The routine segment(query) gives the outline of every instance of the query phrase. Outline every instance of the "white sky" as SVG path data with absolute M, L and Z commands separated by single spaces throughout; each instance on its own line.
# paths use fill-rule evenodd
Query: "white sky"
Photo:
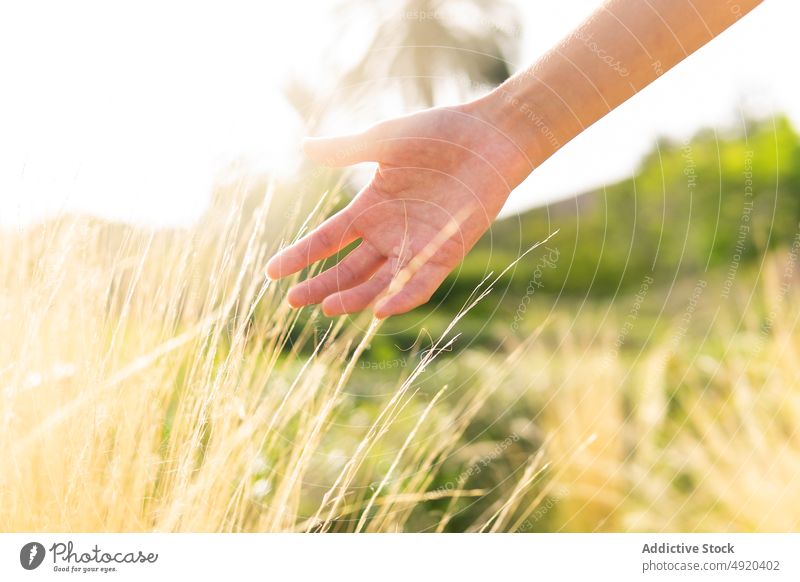
M 202 213 L 216 173 L 229 161 L 244 156 L 255 165 L 285 174 L 295 167 L 303 130 L 297 117 L 280 97 L 280 85 L 287 72 L 316 61 L 335 34 L 323 1 L 194 3 L 136 2 L 123 7 L 104 1 L 30 1 L 0 5 L 0 224 L 24 223 L 54 211 L 78 209 L 113 218 L 153 224 L 186 224 Z M 789 0 L 771 0 L 672 72 L 574 140 L 536 172 L 513 194 L 508 211 L 580 192 L 627 176 L 658 135 L 686 137 L 702 126 L 731 124 L 743 109 L 760 113 L 785 110 L 800 127 L 800 78 L 797 74 L 799 3 Z M 574 0 L 565 3 L 522 2 L 524 39 L 520 66 L 535 59 L 596 7 L 598 0 Z

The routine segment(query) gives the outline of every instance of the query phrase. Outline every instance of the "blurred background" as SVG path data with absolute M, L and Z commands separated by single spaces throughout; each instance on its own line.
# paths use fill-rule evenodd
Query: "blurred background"
M 324 192 L 334 187 L 341 203 L 367 181 L 372 168 L 365 165 L 342 174 L 311 166 L 300 154 L 301 137 L 351 131 L 389 116 L 472 98 L 487 91 L 544 53 L 598 6 L 596 0 L 581 0 L 550 11 L 540 2 L 461 0 L 349 1 L 338 2 L 228 3 L 225 8 L 184 3 L 146 3 L 122 10 L 96 2 L 36 2 L 0 8 L 1 74 L 7 87 L 0 98 L 0 225 L 17 228 L 63 213 L 81 212 L 107 220 L 157 227 L 189 227 L 225 200 L 227 191 L 247 177 L 256 203 L 264 182 L 274 181 L 279 188 L 270 236 L 276 237 L 288 218 L 307 215 Z M 737 241 L 745 163 L 751 164 L 760 198 L 742 253 L 745 263 L 789 237 L 796 226 L 797 152 L 796 126 L 800 121 L 800 80 L 792 73 L 791 27 L 800 13 L 797 3 L 777 0 L 761 8 L 560 150 L 513 193 L 497 225 L 437 296 L 432 306 L 461 303 L 488 272 L 499 272 L 529 246 L 558 228 L 559 268 L 542 271 L 546 285 L 535 285 L 538 294 L 565 297 L 611 296 L 634 287 L 651 271 L 662 283 L 726 265 Z M 502 316 L 507 319 L 526 292 L 530 276 L 515 271 L 505 278 L 502 292 L 515 297 Z M 417 320 L 393 326 L 394 331 L 413 328 Z M 756 151 L 748 163 L 744 151 Z
M 498 221 L 425 308 L 387 321 L 362 355 L 347 393 L 353 396 L 352 416 L 371 413 L 371 395 L 382 394 L 418 362 L 420 337 L 440 335 L 487 277 L 491 280 L 536 242 L 554 235 L 496 281 L 490 294 L 458 323 L 459 338 L 418 381 L 467 390 L 505 378 L 463 437 L 491 467 L 478 480 L 488 489 L 513 467 L 517 449 L 537 450 L 549 430 L 556 450 L 569 455 L 538 515 L 519 526 L 526 531 L 671 528 L 792 529 L 799 516 L 786 510 L 800 485 L 794 462 L 800 458 L 796 374 L 793 365 L 800 221 L 800 78 L 794 73 L 799 5 L 789 0 L 771 0 L 560 150 L 515 191 Z M 20 231 L 67 214 L 86 214 L 109 229 L 137 228 L 167 233 L 188 230 L 235 207 L 252 214 L 269 184 L 276 190 L 264 236 L 274 248 L 285 238 L 287 224 L 299 225 L 327 190 L 332 207 L 342 205 L 370 177 L 370 166 L 338 171 L 315 167 L 299 152 L 302 136 L 352 131 L 387 117 L 479 96 L 534 61 L 589 14 L 599 2 L 582 0 L 559 4 L 513 0 L 357 0 L 231 3 L 211 7 L 194 3 L 137 3 L 123 10 L 103 2 L 30 2 L 0 7 L 0 197 L 0 228 Z M 461 508 L 448 527 L 459 531 L 477 509 Z M 789 455 L 776 465 L 765 461 L 760 445 Z M 750 451 L 751 470 L 743 476 L 735 451 Z M 509 369 L 507 354 L 523 344 L 530 350 Z M 462 477 L 455 467 L 443 470 L 443 483 Z M 300 323 L 316 325 L 320 315 L 301 313 Z M 652 499 L 673 500 L 661 514 Z M 347 319 L 366 330 L 365 318 Z M 506 443 L 496 452 L 486 442 Z
M 224 6 L 145 2 L 123 10 L 100 2 L 6 4 L 0 8 L 0 74 L 7 89 L 0 96 L 0 155 L 0 220 L 5 224 L 25 223 L 49 213 L 74 208 L 114 219 L 164 225 L 189 224 L 207 208 L 214 182 L 233 159 L 277 175 L 283 180 L 296 179 L 302 168 L 299 147 L 301 136 L 352 130 L 383 118 L 430 105 L 451 103 L 481 94 L 535 60 L 590 13 L 599 3 L 595 0 L 577 0 L 553 10 L 541 2 L 461 0 L 347 1 L 301 1 L 270 3 L 233 1 Z M 577 194 L 632 176 L 659 136 L 682 140 L 707 127 L 741 127 L 743 117 L 784 114 L 797 125 L 800 115 L 800 81 L 793 73 L 793 25 L 800 9 L 790 0 L 773 0 L 571 143 L 533 175 L 513 196 L 506 214 Z

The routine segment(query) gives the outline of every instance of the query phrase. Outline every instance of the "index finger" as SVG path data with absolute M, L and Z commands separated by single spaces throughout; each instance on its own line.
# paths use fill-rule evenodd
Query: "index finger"
M 272 279 L 278 279 L 295 273 L 315 262 L 329 257 L 358 238 L 357 234 L 354 230 L 352 217 L 346 208 L 325 221 L 318 227 L 300 240 L 280 252 L 270 259 L 267 265 L 267 275 Z

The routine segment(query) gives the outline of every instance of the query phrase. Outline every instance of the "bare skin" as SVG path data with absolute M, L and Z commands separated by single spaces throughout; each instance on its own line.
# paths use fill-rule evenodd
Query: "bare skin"
M 308 139 L 304 144 L 305 154 L 318 163 L 331 166 L 347 166 L 362 162 L 378 162 L 376 174 L 349 205 L 292 246 L 271 258 L 267 268 L 272 279 L 282 278 L 326 258 L 360 238 L 360 245 L 338 264 L 290 289 L 288 301 L 294 307 L 320 303 L 326 316 L 354 313 L 372 306 L 377 318 L 403 313 L 425 303 L 491 225 L 513 189 L 560 147 L 737 21 L 761 2 L 752 0 L 611 0 L 540 60 L 479 100 L 453 107 L 436 108 L 379 123 L 361 133 L 342 137 Z

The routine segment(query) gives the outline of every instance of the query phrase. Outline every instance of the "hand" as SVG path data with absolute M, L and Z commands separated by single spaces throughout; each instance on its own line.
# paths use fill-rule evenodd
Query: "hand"
M 360 311 L 374 303 L 374 316 L 381 318 L 406 312 L 428 301 L 446 277 L 491 225 L 513 188 L 531 171 L 531 163 L 507 136 L 482 115 L 479 108 L 470 104 L 452 108 L 437 108 L 380 123 L 362 133 L 343 137 L 306 139 L 304 146 L 305 154 L 319 163 L 331 166 L 345 166 L 368 161 L 379 162 L 371 182 L 346 207 L 296 243 L 271 258 L 266 270 L 272 279 L 287 276 L 328 257 L 359 238 L 362 242 L 338 264 L 290 289 L 288 299 L 293 308 L 322 302 L 323 312 L 329 316 Z

